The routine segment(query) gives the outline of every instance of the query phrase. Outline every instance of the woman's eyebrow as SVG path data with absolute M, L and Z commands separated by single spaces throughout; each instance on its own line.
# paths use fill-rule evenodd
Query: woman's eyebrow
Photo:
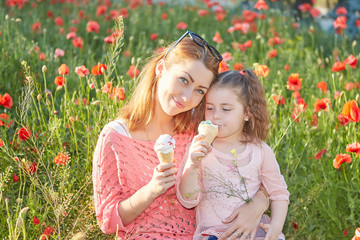
M 194 81 L 192 77 L 188 72 L 184 71 L 182 71 L 188 75 L 192 83 L 194 83 Z M 207 87 L 201 85 L 199 86 L 200 88 L 209 89 Z

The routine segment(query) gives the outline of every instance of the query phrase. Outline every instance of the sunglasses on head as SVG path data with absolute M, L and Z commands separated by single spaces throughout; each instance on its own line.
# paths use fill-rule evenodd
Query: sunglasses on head
M 207 47 L 211 54 L 215 57 L 218 62 L 221 62 L 223 58 L 219 52 L 218 53 L 217 49 L 210 45 L 201 37 L 197 34 L 193 32 L 189 31 L 186 31 L 170 48 L 165 54 L 164 57 L 165 58 L 172 49 L 183 39 L 188 35 L 189 35 L 194 42 L 198 45 L 204 48 Z

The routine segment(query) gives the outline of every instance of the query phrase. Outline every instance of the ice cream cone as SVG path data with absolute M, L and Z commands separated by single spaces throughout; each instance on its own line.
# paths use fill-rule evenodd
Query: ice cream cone
M 198 130 L 200 135 L 201 134 L 205 136 L 206 137 L 202 140 L 210 144 L 211 144 L 217 135 L 218 133 L 218 126 L 215 125 L 210 122 L 212 121 L 202 121 L 199 125 Z
M 171 136 L 167 134 L 162 134 L 164 135 L 159 136 L 154 146 L 154 149 L 157 154 L 158 157 L 160 162 L 163 163 L 173 163 L 174 161 L 174 155 L 175 141 Z
M 172 151 L 168 153 L 163 153 L 160 151 L 158 151 L 156 152 L 159 159 L 160 163 L 173 163 L 174 161 L 174 151 Z

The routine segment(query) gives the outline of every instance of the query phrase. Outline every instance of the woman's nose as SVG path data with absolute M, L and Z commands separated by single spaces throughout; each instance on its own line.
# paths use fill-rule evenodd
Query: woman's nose
M 186 88 L 182 93 L 182 100 L 186 103 L 191 101 L 192 96 L 193 92 L 192 89 L 188 88 Z

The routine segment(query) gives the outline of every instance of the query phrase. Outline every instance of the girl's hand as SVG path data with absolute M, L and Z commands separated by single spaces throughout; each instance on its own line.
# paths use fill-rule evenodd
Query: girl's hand
M 275 229 L 277 227 L 274 227 L 274 226 L 270 224 L 266 224 L 260 223 L 260 227 L 263 228 L 266 233 L 266 236 L 264 240 L 277 240 L 279 239 L 279 235 L 281 232 L 281 230 Z
M 175 168 L 176 164 L 174 163 L 161 163 L 154 168 L 154 172 L 151 180 L 147 185 L 148 189 L 149 188 L 153 195 L 154 199 L 162 194 L 163 194 L 171 187 L 175 185 L 175 183 L 177 168 Z
M 199 167 L 200 165 L 200 161 L 211 149 L 211 148 L 207 142 L 201 140 L 204 139 L 204 135 L 196 135 L 193 140 L 189 150 L 189 154 L 190 166 L 195 169 Z
M 228 239 L 230 240 L 235 239 L 239 239 L 243 240 L 248 239 L 249 235 L 251 240 L 255 239 L 256 234 L 260 220 L 263 214 L 267 207 L 267 204 L 263 200 L 265 199 L 254 198 L 250 203 L 244 204 L 234 211 L 227 219 L 223 220 L 223 223 L 232 223 L 232 225 L 217 239 L 222 240 Z

